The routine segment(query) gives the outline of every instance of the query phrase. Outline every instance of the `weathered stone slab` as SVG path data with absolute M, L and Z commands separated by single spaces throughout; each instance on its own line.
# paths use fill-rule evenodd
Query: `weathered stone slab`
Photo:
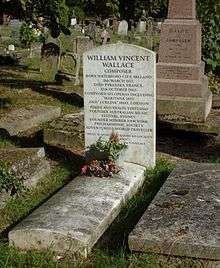
M 214 94 L 213 96 L 213 100 L 212 107 L 215 108 L 220 108 L 220 94 Z
M 0 129 L 2 129 L 8 132 L 10 136 L 15 136 L 19 134 L 20 133 L 30 130 L 30 129 L 38 126 L 43 123 L 45 123 L 60 116 L 61 112 L 61 108 L 59 107 L 40 105 L 34 105 L 14 110 L 8 113 L 5 113 L 0 116 Z
M 47 144 L 54 146 L 63 146 L 72 149 L 75 153 L 79 154 L 83 154 L 84 152 L 84 147 L 85 143 L 84 136 L 84 116 L 81 112 L 80 114 L 68 114 L 55 120 L 54 120 L 50 123 L 48 125 L 44 130 L 44 142 Z
M 25 187 L 31 188 L 35 186 L 41 178 L 50 173 L 50 167 L 49 162 L 45 160 L 45 153 L 44 148 L 16 148 L 14 149 L 0 149 L 0 160 L 5 162 L 9 164 L 11 170 L 13 170 L 18 178 L 23 178 Z M 10 193 L 0 192 L 0 208 L 2 208 L 10 196 Z
M 99 47 L 84 54 L 84 100 L 85 122 L 85 141 L 86 147 L 94 143 L 101 137 L 108 140 L 112 132 L 118 133 L 123 141 L 128 145 L 125 155 L 125 161 L 147 166 L 154 166 L 155 162 L 156 104 L 156 74 L 155 53 L 142 47 L 120 43 Z
M 126 20 L 122 20 L 122 22 L 121 20 L 118 26 L 118 35 L 125 36 L 127 36 L 128 32 L 128 24 Z
M 84 177 L 78 177 L 72 181 L 24 220 L 9 233 L 10 244 L 23 250 L 35 249 L 40 250 L 50 249 L 60 254 L 68 253 L 69 254 L 79 254 L 86 257 L 94 245 L 100 237 L 109 226 L 119 213 L 121 208 L 127 199 L 133 195 L 142 184 L 144 180 L 144 168 L 135 164 L 125 163 L 125 167 L 121 174 L 110 178 Z
M 193 132 L 197 132 L 216 135 L 220 135 L 220 110 L 218 109 L 214 110 L 212 110 L 207 119 L 205 123 L 199 123 L 187 121 L 187 117 L 184 117 L 184 112 L 182 117 L 176 117 L 171 114 L 172 113 L 163 116 L 159 116 L 158 119 L 158 124 L 159 128 L 164 128 L 176 130 L 183 130 Z M 191 105 L 193 106 L 193 102 Z
M 132 251 L 161 253 L 168 255 L 192 257 L 205 259 L 220 260 L 220 245 L 218 239 L 218 229 L 217 212 L 220 200 L 219 196 L 220 176 L 220 165 L 214 164 L 210 164 L 188 163 L 190 164 L 179 165 L 169 177 L 129 237 L 129 246 Z

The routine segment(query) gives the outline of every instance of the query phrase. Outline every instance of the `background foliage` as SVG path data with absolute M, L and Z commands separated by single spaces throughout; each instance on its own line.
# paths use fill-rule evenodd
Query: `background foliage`
M 62 31 L 65 34 L 70 34 L 69 28 L 70 24 L 70 19 L 73 14 L 73 9 L 76 16 L 80 19 L 84 19 L 89 17 L 98 18 L 105 18 L 115 16 L 119 17 L 121 19 L 132 19 L 138 21 L 141 17 L 144 9 L 146 12 L 146 17 L 160 18 L 166 18 L 167 14 L 167 8 L 168 0 L 132 0 L 134 1 L 123 0 L 42 0 L 38 1 L 34 0 L 12 0 L 10 1 L 0 0 L 0 10 L 23 18 L 26 22 L 30 23 L 31 22 L 39 28 L 47 27 L 53 37 L 58 37 Z M 203 26 L 203 56 L 206 63 L 208 71 L 220 72 L 220 0 L 197 0 L 197 11 L 198 17 Z M 44 18 L 39 24 L 39 17 Z

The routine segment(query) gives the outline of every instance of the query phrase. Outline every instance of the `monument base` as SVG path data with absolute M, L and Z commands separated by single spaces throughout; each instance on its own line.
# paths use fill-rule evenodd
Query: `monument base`
M 161 120 L 166 119 L 172 120 L 176 121 L 181 120 L 193 122 L 205 122 L 211 110 L 212 104 L 212 94 L 213 93 L 209 92 L 203 97 L 186 97 L 170 96 L 158 95 L 157 98 L 157 115 Z

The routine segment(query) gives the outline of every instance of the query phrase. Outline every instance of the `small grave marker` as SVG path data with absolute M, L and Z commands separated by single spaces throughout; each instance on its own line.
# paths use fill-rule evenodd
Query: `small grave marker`
M 120 22 L 118 28 L 118 35 L 127 36 L 128 32 L 128 25 L 127 21 L 124 20 Z

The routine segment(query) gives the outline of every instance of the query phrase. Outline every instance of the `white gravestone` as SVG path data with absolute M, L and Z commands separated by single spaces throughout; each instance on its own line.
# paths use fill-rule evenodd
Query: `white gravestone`
M 156 104 L 156 59 L 154 52 L 141 47 L 120 43 L 116 44 L 106 45 L 84 53 L 84 85 L 85 139 L 86 147 L 96 142 L 101 137 L 107 140 L 112 132 L 118 133 L 123 141 L 129 146 L 125 153 L 125 161 L 149 167 L 155 165 L 155 160 Z
M 120 22 L 118 28 L 118 35 L 120 35 L 127 36 L 128 32 L 128 25 L 127 21 L 124 20 Z
M 138 24 L 138 31 L 139 33 L 143 33 L 146 32 L 146 22 L 144 21 L 140 21 Z

